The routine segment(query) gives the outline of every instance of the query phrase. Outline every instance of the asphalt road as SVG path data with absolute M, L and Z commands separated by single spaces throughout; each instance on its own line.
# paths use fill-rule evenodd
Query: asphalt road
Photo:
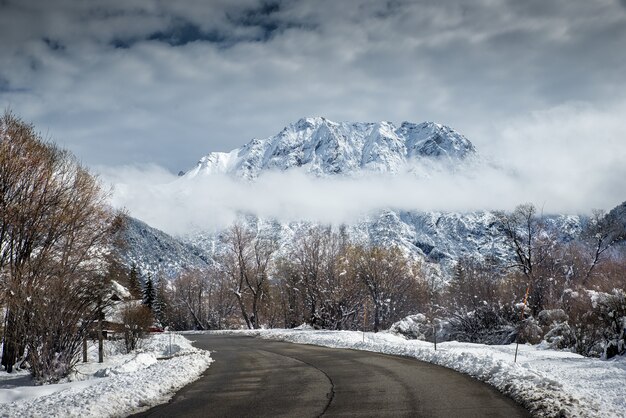
M 334 349 L 264 340 L 240 336 L 190 335 L 196 346 L 210 350 L 215 361 L 200 379 L 180 390 L 169 403 L 156 407 L 136 416 L 141 417 L 343 417 L 529 417 L 528 412 L 486 384 L 448 369 L 411 359 L 353 350 Z

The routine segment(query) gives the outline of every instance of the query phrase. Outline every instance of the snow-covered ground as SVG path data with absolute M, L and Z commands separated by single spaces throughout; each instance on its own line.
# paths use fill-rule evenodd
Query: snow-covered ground
M 171 334 L 171 359 L 170 355 L 170 334 L 165 333 L 152 335 L 144 341 L 140 349 L 130 354 L 122 354 L 121 342 L 105 342 L 105 363 L 97 363 L 97 351 L 95 346 L 89 347 L 89 363 L 78 363 L 76 372 L 63 383 L 39 386 L 34 386 L 27 372 L 21 371 L 10 375 L 0 371 L 0 417 L 117 417 L 140 411 L 167 401 L 176 391 L 199 377 L 212 361 L 208 352 L 193 347 L 188 339 L 176 334 Z
M 404 338 L 390 333 L 366 333 L 346 331 L 278 330 L 263 330 L 259 331 L 240 331 L 246 334 L 256 335 L 262 338 L 282 340 L 297 343 L 312 344 L 330 347 L 356 349 L 411 357 L 450 368 L 470 375 L 495 387 L 529 409 L 535 417 L 626 417 L 626 358 L 620 357 L 607 361 L 588 358 L 568 352 L 541 349 L 541 347 L 520 344 L 517 363 L 514 363 L 515 345 L 498 346 L 453 342 L 439 343 L 435 352 L 432 343 Z
M 412 357 L 461 371 L 494 386 L 528 408 L 537 417 L 626 417 L 626 358 L 622 357 L 607 361 L 587 358 L 572 353 L 542 349 L 536 346 L 520 345 L 517 364 L 513 362 L 515 345 L 497 346 L 452 342 L 439 343 L 435 352 L 432 344 L 423 341 L 411 340 L 389 333 L 365 333 L 345 331 L 285 330 L 262 330 L 258 331 L 235 331 L 264 338 L 332 347 L 356 349 Z M 112 343 L 108 344 L 105 363 L 97 364 L 95 347 L 90 348 L 90 362 L 78 365 L 77 372 L 66 382 L 54 385 L 34 386 L 27 373 L 21 372 L 10 375 L 0 371 L 0 417 L 58 416 L 69 417 L 89 417 L 124 416 L 167 401 L 175 391 L 197 378 L 212 362 L 208 352 L 192 347 L 190 341 L 179 335 L 172 335 L 172 358 L 168 360 L 156 360 L 169 353 L 169 334 L 157 334 L 148 339 L 137 353 L 119 354 L 121 348 Z

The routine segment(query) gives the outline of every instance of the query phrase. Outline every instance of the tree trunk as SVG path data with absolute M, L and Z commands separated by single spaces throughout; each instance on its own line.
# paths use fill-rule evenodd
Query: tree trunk
M 376 334 L 379 330 L 380 320 L 380 309 L 378 304 L 375 304 L 375 308 L 374 327 L 374 331 Z
M 7 373 L 12 373 L 14 365 L 16 361 L 16 356 L 15 337 L 16 339 L 15 330 L 15 326 L 14 315 L 11 310 L 7 310 L 7 314 L 6 326 L 4 336 L 4 340 L 2 356 L 2 363 L 6 368 Z
M 252 329 L 252 325 L 250 319 L 247 314 L 245 308 L 242 298 L 240 294 L 235 293 L 236 296 L 239 304 L 242 315 L 245 321 L 248 328 L 248 329 Z
M 256 294 L 253 301 L 253 311 L 251 316 L 252 325 L 254 329 L 258 329 L 259 328 L 258 321 L 258 310 L 257 299 Z
M 88 361 L 87 356 L 87 339 L 88 333 L 85 333 L 84 338 L 83 336 L 82 348 L 83 362 L 85 363 Z
M 103 326 L 102 321 L 100 318 L 98 321 L 98 361 L 99 363 L 103 363 L 103 356 L 104 358 L 103 349 Z
M 3 346 L 3 362 L 6 367 L 7 373 L 12 373 L 15 362 L 15 349 L 13 341 L 7 340 Z

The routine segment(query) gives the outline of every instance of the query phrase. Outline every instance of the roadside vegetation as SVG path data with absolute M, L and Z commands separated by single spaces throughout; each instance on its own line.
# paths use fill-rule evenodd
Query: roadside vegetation
M 97 179 L 67 151 L 42 138 L 35 129 L 7 111 L 0 119 L 0 306 L 2 310 L 2 367 L 10 374 L 15 368 L 28 369 L 38 382 L 55 382 L 69 375 L 89 339 L 99 339 L 101 362 L 103 327 L 115 303 L 119 314 L 119 330 L 127 351 L 133 351 L 151 327 L 179 330 L 204 330 L 238 328 L 294 328 L 304 324 L 317 329 L 382 331 L 390 328 L 411 338 L 433 341 L 452 340 L 493 344 L 517 342 L 544 343 L 547 347 L 570 350 L 586 356 L 610 357 L 626 352 L 626 255 L 624 214 L 596 212 L 584 225 L 579 237 L 565 242 L 534 206 L 526 204 L 509 213 L 498 213 L 498 228 L 511 246 L 509 259 L 460 259 L 449 282 L 436 281 L 428 261 L 409 258 L 401 249 L 386 243 L 357 245 L 342 228 L 316 226 L 285 248 L 279 248 L 272 236 L 264 236 L 248 225 L 236 224 L 222 234 L 221 243 L 209 269 L 184 271 L 176 277 L 144 277 L 137 267 L 123 265 L 124 242 L 120 239 L 125 216 L 107 206 L 107 194 Z M 122 302 L 116 284 L 122 284 Z
M 114 302 L 112 281 L 123 271 L 116 256 L 116 232 L 122 227 L 123 217 L 107 205 L 107 194 L 96 177 L 69 152 L 42 138 L 33 127 L 6 111 L 0 118 L 0 253 L 1 365 L 8 374 L 17 369 L 28 369 L 38 383 L 55 382 L 69 375 L 78 361 L 86 358 L 87 339 L 99 339 L 99 361 L 102 362 L 103 323 Z
M 356 246 L 344 232 L 327 227 L 313 227 L 307 235 L 293 243 L 290 249 L 279 252 L 271 238 L 262 236 L 240 224 L 234 226 L 222 236 L 225 250 L 216 258 L 212 269 L 187 271 L 172 280 L 170 287 L 163 287 L 158 297 L 162 302 L 161 319 L 175 329 L 292 328 L 305 324 L 316 329 L 378 331 L 391 328 L 410 338 L 448 340 L 493 344 L 518 342 L 543 343 L 550 348 L 571 350 L 583 355 L 608 358 L 625 352 L 626 305 L 625 278 L 626 265 L 625 226 L 622 218 L 613 213 L 596 212 L 585 224 L 579 238 L 565 242 L 533 205 L 525 204 L 510 213 L 498 213 L 498 227 L 511 246 L 510 258 L 506 260 L 461 258 L 447 284 L 435 281 L 426 262 L 410 259 L 399 249 L 388 245 Z

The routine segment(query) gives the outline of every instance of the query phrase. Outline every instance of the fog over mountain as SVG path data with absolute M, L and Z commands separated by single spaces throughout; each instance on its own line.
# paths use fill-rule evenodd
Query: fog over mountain
M 566 236 L 579 233 L 582 224 L 577 214 L 590 212 L 593 199 L 588 196 L 583 207 L 580 199 L 564 199 L 556 186 L 536 187 L 541 179 L 483 156 L 465 136 L 449 127 L 434 123 L 349 122 L 337 123 L 321 117 L 301 119 L 287 126 L 276 135 L 263 139 L 254 139 L 231 152 L 212 152 L 200 158 L 196 165 L 177 177 L 157 167 L 145 170 L 134 168 L 104 174 L 105 179 L 114 179 L 113 205 L 127 207 L 131 215 L 180 238 L 209 255 L 219 250 L 220 233 L 235 221 L 243 222 L 263 233 L 271 235 L 285 248 L 316 224 L 342 226 L 355 241 L 399 245 L 415 257 L 426 258 L 448 271 L 458 258 L 465 255 L 505 257 L 509 249 L 495 225 L 494 210 L 509 210 L 521 203 L 534 202 Z M 570 210 L 583 208 L 579 213 Z
M 178 177 L 157 166 L 132 166 L 101 170 L 104 180 L 114 185 L 113 205 L 127 207 L 132 215 L 166 232 L 182 235 L 198 230 L 217 231 L 230 224 L 240 212 L 288 222 L 305 220 L 335 224 L 347 223 L 384 209 L 450 212 L 509 210 L 521 203 L 531 202 L 541 207 L 545 213 L 588 214 L 593 208 L 610 209 L 621 202 L 626 194 L 618 152 L 611 158 L 604 147 L 590 143 L 584 158 L 564 141 L 560 152 L 533 139 L 534 124 L 527 131 L 526 140 L 510 158 L 497 160 L 475 147 L 469 140 L 452 128 L 430 122 L 418 124 L 368 123 L 336 123 L 323 118 L 304 118 L 289 125 L 273 136 L 263 139 L 254 139 L 241 147 L 226 153 L 213 152 L 201 157 L 195 166 L 184 169 L 186 175 Z M 573 133 L 569 127 L 555 128 L 555 138 Z M 588 168 L 579 176 L 572 169 L 579 170 L 584 161 Z M 509 142 L 515 142 L 515 137 L 510 133 Z M 606 125 L 609 136 L 613 126 Z M 578 133 L 586 134 L 579 125 Z M 527 154 L 520 153 L 526 147 Z

